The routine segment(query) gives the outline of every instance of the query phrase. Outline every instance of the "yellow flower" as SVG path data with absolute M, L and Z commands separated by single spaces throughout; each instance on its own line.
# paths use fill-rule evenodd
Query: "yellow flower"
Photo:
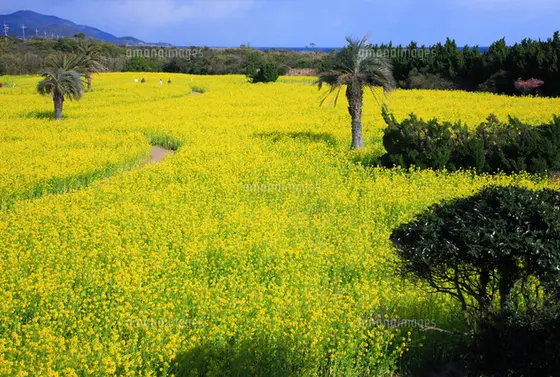
M 326 349 L 335 375 L 392 375 L 412 335 L 391 325 L 392 319 L 403 318 L 416 306 L 423 316 L 437 311 L 450 317 L 457 308 L 444 296 L 429 297 L 421 287 L 405 285 L 393 270 L 395 256 L 389 240 L 390 230 L 443 199 L 468 196 L 489 184 L 560 188 L 560 184 L 526 175 L 474 176 L 470 173 L 411 172 L 365 167 L 355 161 L 383 153 L 382 137 L 383 121 L 374 99 L 365 96 L 363 123 L 367 148 L 360 152 L 348 151 L 350 120 L 345 106 L 319 108 L 312 78 L 283 77 L 275 84 L 251 85 L 241 76 L 212 76 L 168 75 L 174 84 L 158 86 L 159 73 L 142 73 L 147 85 L 133 85 L 138 73 L 111 73 L 95 75 L 95 89 L 78 102 L 65 104 L 66 119 L 59 123 L 36 115 L 51 110 L 52 104 L 34 93 L 38 76 L 18 78 L 20 90 L 1 92 L 0 123 L 0 322 L 7 331 L 0 333 L 0 375 L 29 376 L 119 375 L 138 376 L 172 375 L 184 355 L 210 354 L 205 367 L 209 375 L 224 375 L 222 355 L 261 355 L 286 350 L 301 375 L 311 375 L 324 366 Z M 548 121 L 560 107 L 560 99 L 511 97 L 450 91 L 396 91 L 389 96 L 391 109 L 400 120 L 413 111 L 422 117 L 465 122 L 473 127 L 493 112 L 503 119 L 509 114 L 531 123 Z M 152 144 L 181 147 L 158 164 L 146 164 Z M 208 89 L 203 95 L 189 96 L 193 84 Z

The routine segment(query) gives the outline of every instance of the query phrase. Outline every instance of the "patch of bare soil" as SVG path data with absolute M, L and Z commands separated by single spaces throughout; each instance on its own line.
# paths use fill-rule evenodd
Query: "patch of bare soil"
M 150 160 L 146 163 L 157 163 L 162 161 L 168 154 L 173 153 L 173 151 L 160 147 L 156 146 L 152 146 L 150 152 Z

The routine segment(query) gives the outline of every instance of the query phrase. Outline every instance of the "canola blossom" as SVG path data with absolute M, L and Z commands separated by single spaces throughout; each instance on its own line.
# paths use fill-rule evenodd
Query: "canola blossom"
M 17 87 L 0 89 L 0 376 L 151 376 L 196 375 L 393 376 L 403 355 L 419 346 L 422 334 L 409 323 L 451 328 L 461 322 L 457 307 L 445 297 L 433 295 L 398 277 L 393 264 L 395 256 L 389 240 L 392 229 L 441 200 L 467 196 L 489 184 L 560 188 L 559 182 L 530 176 L 482 176 L 469 172 L 402 171 L 368 167 L 361 162 L 384 153 L 381 138 L 384 126 L 379 105 L 370 95 L 364 95 L 364 151 L 350 151 L 350 120 L 343 97 L 337 106 L 319 106 L 321 96 L 311 78 L 282 78 L 274 84 L 249 84 L 243 76 L 199 76 L 159 74 L 114 73 L 94 75 L 93 89 L 78 102 L 65 101 L 64 121 L 51 120 L 52 101 L 34 93 L 38 77 L 15 77 Z M 522 98 L 449 91 L 397 90 L 387 97 L 388 106 L 400 120 L 412 112 L 421 117 L 463 122 L 475 126 L 492 113 L 503 119 L 509 114 L 535 124 L 549 121 L 560 109 L 560 99 Z M 144 165 L 152 144 L 178 149 L 159 163 Z M 206 89 L 204 94 L 190 95 L 194 86 Z M 159 78 L 173 83 L 159 86 Z M 145 76 L 146 84 L 133 82 Z

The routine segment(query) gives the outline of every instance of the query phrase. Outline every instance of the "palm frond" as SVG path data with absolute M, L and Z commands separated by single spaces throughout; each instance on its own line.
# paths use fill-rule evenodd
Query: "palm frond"
M 393 71 L 393 66 L 390 60 L 384 57 L 379 57 L 371 56 L 360 61 L 360 71 L 361 81 L 368 86 L 381 86 L 387 92 L 394 89 L 397 86 L 392 73 Z
M 82 60 L 82 64 L 85 70 L 89 72 L 101 72 L 106 70 L 105 61 L 105 57 L 101 48 L 98 44 L 93 43 L 80 40 L 78 43 L 78 53 Z
M 73 70 L 78 72 L 83 70 L 83 60 L 80 56 L 73 54 L 59 52 L 48 56 L 45 63 L 48 68 L 54 70 L 63 69 L 61 70 L 68 71 Z
M 337 95 L 334 100 L 335 106 L 337 102 L 340 89 L 343 85 L 353 85 L 361 87 L 369 87 L 375 99 L 379 102 L 378 96 L 376 96 L 373 88 L 379 86 L 383 87 L 385 94 L 396 87 L 396 83 L 392 74 L 393 68 L 390 60 L 373 54 L 368 54 L 367 50 L 370 45 L 369 40 L 369 34 L 360 39 L 354 39 L 351 37 L 345 37 L 348 44 L 336 55 L 332 71 L 319 73 L 316 83 L 321 91 L 323 85 L 327 85 L 331 88 L 323 97 L 321 101 L 321 106 L 330 95 L 337 91 Z
M 62 96 L 71 100 L 79 100 L 83 93 L 83 82 L 80 73 L 72 70 L 66 71 L 62 68 L 58 68 L 57 70 L 50 70 L 42 74 L 43 79 L 37 84 L 37 91 L 42 95 L 48 95 L 52 97 L 58 96 Z

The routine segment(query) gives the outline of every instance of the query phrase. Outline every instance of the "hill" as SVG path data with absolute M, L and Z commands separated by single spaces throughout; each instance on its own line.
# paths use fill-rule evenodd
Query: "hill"
M 23 38 L 23 32 L 22 25 L 25 25 L 25 36 L 27 39 L 34 38 L 47 38 L 66 37 L 71 37 L 79 33 L 83 33 L 88 37 L 97 39 L 114 44 L 138 46 L 146 45 L 171 46 L 170 44 L 164 43 L 151 43 L 129 36 L 119 37 L 90 26 L 76 24 L 71 21 L 54 16 L 45 15 L 31 11 L 26 10 L 24 11 L 18 11 L 8 15 L 0 15 L 0 19 L 8 28 L 8 34 L 15 35 L 19 38 Z

